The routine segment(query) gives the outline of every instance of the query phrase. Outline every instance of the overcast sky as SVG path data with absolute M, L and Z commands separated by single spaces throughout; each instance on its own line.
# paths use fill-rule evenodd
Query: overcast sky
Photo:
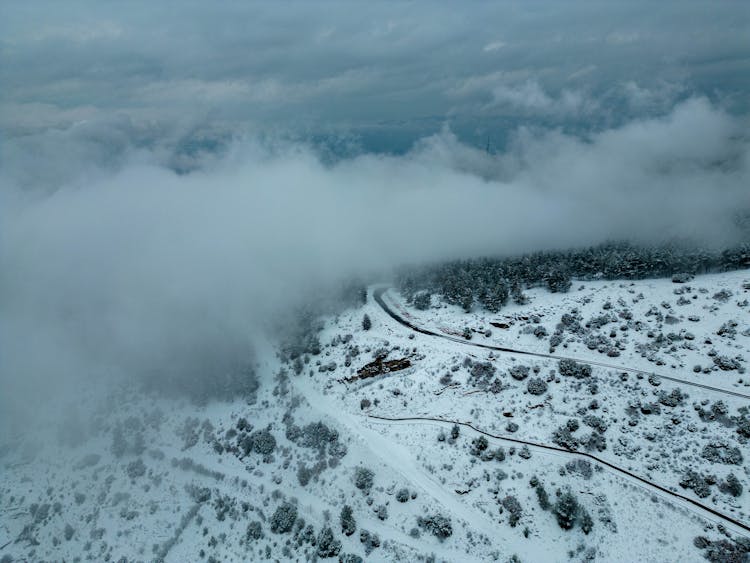
M 3 2 L 0 8 L 0 353 L 0 385 L 0 399 L 23 408 L 18 396 L 38 398 L 40 388 L 53 393 L 80 377 L 170 370 L 213 354 L 246 354 L 251 335 L 314 284 L 330 284 L 356 272 L 383 271 L 399 263 L 595 244 L 614 237 L 653 241 L 682 237 L 707 245 L 734 244 L 740 235 L 732 220 L 750 204 L 750 145 L 748 137 L 750 78 L 750 3 L 746 2 L 423 2 L 71 2 Z
M 705 96 L 731 113 L 746 113 L 750 86 L 750 3 L 739 1 L 648 1 L 606 2 L 577 1 L 471 2 L 459 4 L 444 2 L 77 2 L 3 2 L 0 24 L 0 124 L 9 136 L 90 120 L 127 118 L 139 143 L 169 134 L 219 139 L 225 134 L 281 130 L 307 137 L 352 134 L 367 148 L 404 151 L 417 138 L 437 131 L 447 122 L 466 140 L 483 145 L 488 138 L 499 147 L 518 123 L 560 125 L 576 131 L 615 126 L 633 118 L 667 113 L 675 103 L 692 96 Z

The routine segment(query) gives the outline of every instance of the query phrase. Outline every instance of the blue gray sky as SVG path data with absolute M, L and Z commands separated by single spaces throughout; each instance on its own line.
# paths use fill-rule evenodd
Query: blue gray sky
M 371 150 L 404 153 L 418 139 L 437 132 L 446 124 L 465 142 L 501 151 L 518 125 L 560 127 L 575 134 L 614 127 L 633 119 L 667 114 L 679 101 L 702 96 L 729 113 L 747 113 L 750 79 L 750 4 L 740 1 L 594 2 L 590 1 L 470 2 L 460 4 L 444 2 L 78 2 L 64 2 L 4 2 L 0 22 L 0 127 L 11 137 L 83 123 L 104 122 L 135 144 L 167 142 L 180 154 L 212 149 L 234 135 L 279 134 L 328 142 L 334 151 Z

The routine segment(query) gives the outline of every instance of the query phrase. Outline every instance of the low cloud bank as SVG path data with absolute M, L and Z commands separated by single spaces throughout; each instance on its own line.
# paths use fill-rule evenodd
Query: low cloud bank
M 307 296 L 309 289 L 328 286 L 352 275 L 386 271 L 400 263 L 593 244 L 617 237 L 650 242 L 678 237 L 709 245 L 731 244 L 740 237 L 734 218 L 750 207 L 750 146 L 741 119 L 721 112 L 704 99 L 690 99 L 663 118 L 630 122 L 622 127 L 579 138 L 556 131 L 519 130 L 507 152 L 498 156 L 460 143 L 449 131 L 420 140 L 406 156 L 365 154 L 326 165 L 308 145 L 247 139 L 230 143 L 225 151 L 189 174 L 177 174 L 165 164 L 170 160 L 157 145 L 146 149 L 126 138 L 116 157 L 90 159 L 94 143 L 71 130 L 46 133 L 56 158 L 19 160 L 0 177 L 0 272 L 1 410 L 23 409 L 93 378 L 149 376 L 231 362 L 247 355 L 254 335 Z M 22 152 L 23 138 L 4 151 Z

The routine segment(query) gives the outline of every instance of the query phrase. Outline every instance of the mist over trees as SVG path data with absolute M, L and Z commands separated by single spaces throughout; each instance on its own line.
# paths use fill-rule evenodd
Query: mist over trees
M 609 242 L 581 249 L 538 252 L 512 257 L 484 258 L 452 261 L 424 266 L 402 267 L 397 276 L 397 286 L 410 303 L 423 305 L 425 295 L 437 294 L 447 302 L 461 307 L 467 312 L 477 305 L 490 312 L 497 312 L 506 304 L 511 294 L 516 303 L 524 303 L 523 288 L 545 287 L 552 292 L 568 292 L 573 280 L 657 278 L 750 268 L 750 241 L 722 250 L 710 250 L 678 243 L 649 246 L 623 242 Z

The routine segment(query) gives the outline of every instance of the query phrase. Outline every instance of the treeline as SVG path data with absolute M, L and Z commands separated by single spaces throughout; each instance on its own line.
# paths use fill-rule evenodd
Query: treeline
M 496 312 L 511 299 L 520 304 L 525 303 L 524 288 L 545 286 L 552 292 L 565 292 L 570 288 L 573 279 L 587 280 L 598 279 L 638 279 L 668 277 L 678 274 L 694 274 L 750 268 L 750 244 L 745 243 L 723 251 L 714 251 L 675 244 L 656 246 L 639 246 L 624 242 L 610 242 L 595 246 L 575 250 L 538 252 L 515 257 L 487 258 L 454 261 L 426 266 L 402 268 L 397 277 L 397 285 L 407 300 L 420 308 L 428 307 L 431 294 L 440 295 L 446 302 L 463 307 L 468 312 L 476 303 L 491 312 Z

